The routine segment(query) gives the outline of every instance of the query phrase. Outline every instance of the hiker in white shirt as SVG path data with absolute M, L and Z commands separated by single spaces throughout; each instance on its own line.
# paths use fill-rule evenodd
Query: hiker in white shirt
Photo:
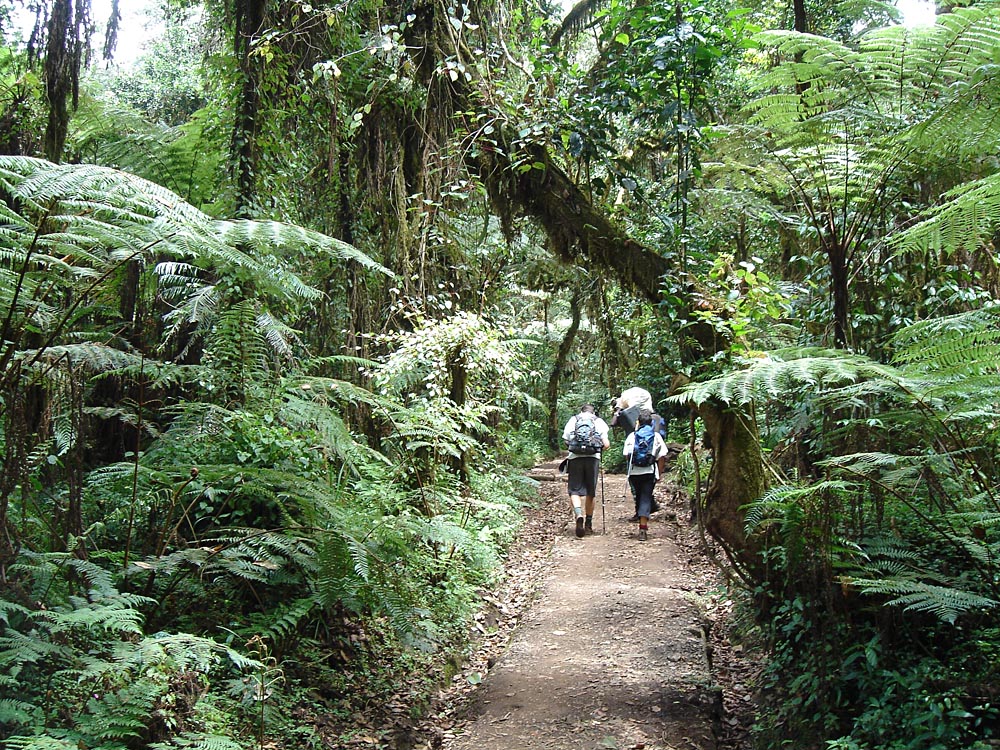
M 575 533 L 578 538 L 593 533 L 593 517 L 596 501 L 596 491 L 600 467 L 601 451 L 610 447 L 608 436 L 609 428 L 606 422 L 596 415 L 593 405 L 584 403 L 577 415 L 570 418 L 563 431 L 563 438 L 566 442 L 569 450 L 567 462 L 568 472 L 568 490 L 575 520 Z

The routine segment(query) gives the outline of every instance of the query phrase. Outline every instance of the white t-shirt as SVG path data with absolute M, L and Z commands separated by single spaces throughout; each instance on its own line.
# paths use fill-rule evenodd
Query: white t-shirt
M 609 427 L 605 421 L 593 414 L 595 429 L 604 442 L 608 442 L 609 431 Z M 573 415 L 567 423 L 563 432 L 563 441 L 568 442 L 576 428 L 576 421 L 577 415 Z M 594 454 L 576 454 L 571 451 L 568 454 L 568 458 L 587 457 L 600 457 L 601 453 L 600 451 Z
M 655 473 L 656 478 L 659 479 L 659 469 L 657 459 L 667 454 L 668 450 L 663 439 L 658 432 L 654 432 L 652 451 L 653 460 L 649 466 L 633 466 L 630 459 L 628 463 L 628 475 L 638 475 L 651 473 Z M 631 432 L 626 438 L 623 448 L 623 456 L 630 457 L 634 449 L 635 432 Z

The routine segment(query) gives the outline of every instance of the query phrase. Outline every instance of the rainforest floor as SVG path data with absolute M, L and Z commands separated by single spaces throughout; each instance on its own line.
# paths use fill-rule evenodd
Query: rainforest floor
M 651 520 L 648 540 L 640 543 L 624 475 L 603 475 L 604 514 L 598 498 L 594 535 L 576 539 L 564 481 L 555 462 L 537 467 L 528 475 L 538 480 L 540 497 L 507 557 L 505 578 L 494 591 L 484 592 L 485 606 L 476 618 L 475 648 L 433 700 L 430 712 L 400 745 L 417 750 L 542 750 L 609 748 L 644 750 L 746 750 L 752 711 L 751 681 L 754 667 L 744 653 L 730 642 L 732 609 L 723 581 L 690 514 L 687 496 L 666 479 L 657 485 L 656 497 L 662 509 Z

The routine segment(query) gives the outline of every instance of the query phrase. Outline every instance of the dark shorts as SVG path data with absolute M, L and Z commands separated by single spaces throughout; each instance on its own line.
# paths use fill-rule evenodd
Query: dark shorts
M 636 514 L 641 517 L 650 517 L 654 503 L 654 489 L 656 480 L 653 472 L 629 476 L 629 482 L 636 500 Z
M 594 497 L 596 494 L 599 470 L 599 457 L 584 456 L 572 458 L 568 462 L 568 494 L 573 495 Z

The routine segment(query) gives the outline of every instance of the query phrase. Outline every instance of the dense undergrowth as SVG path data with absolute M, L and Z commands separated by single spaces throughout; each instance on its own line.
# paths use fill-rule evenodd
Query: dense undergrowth
M 770 437 L 772 471 L 782 480 L 746 509 L 747 532 L 760 548 L 759 567 L 743 570 L 743 636 L 764 664 L 756 685 L 760 701 L 755 733 L 757 747 L 823 747 L 849 749 L 935 750 L 991 747 L 1000 732 L 998 633 L 1000 518 L 996 456 L 998 329 L 995 307 L 911 325 L 895 336 L 891 365 L 834 351 L 783 351 L 755 360 L 741 371 L 695 387 L 692 399 L 721 398 L 743 411 L 753 401 L 761 434 Z
M 431 518 L 413 510 L 384 466 L 342 488 L 339 496 L 310 495 L 319 487 L 303 477 L 318 466 L 302 467 L 303 491 L 293 499 L 254 485 L 254 473 L 266 469 L 252 460 L 228 468 L 239 490 L 212 482 L 201 470 L 175 477 L 172 491 L 150 499 L 128 526 L 130 495 L 116 496 L 103 470 L 89 476 L 86 533 L 71 541 L 74 551 L 42 552 L 28 546 L 43 546 L 44 520 L 18 506 L 25 544 L 10 571 L 3 603 L 2 658 L 6 699 L 0 704 L 8 747 L 251 747 L 267 742 L 308 747 L 319 742 L 318 727 L 348 726 L 347 733 L 360 731 L 379 711 L 375 709 L 403 683 L 418 697 L 454 652 L 462 650 L 469 618 L 477 605 L 476 589 L 490 583 L 505 544 L 516 530 L 527 488 L 488 472 L 475 474 L 466 493 L 425 486 L 438 507 Z M 315 434 L 286 432 L 286 458 L 316 457 Z M 269 527 L 210 525 L 204 520 L 214 514 L 247 522 L 267 518 L 279 523 Z M 261 433 L 254 443 L 241 431 L 241 446 L 265 448 Z M 410 707 L 415 717 L 422 707 L 417 699 Z M 245 424 L 247 414 L 228 413 Z M 276 459 L 271 445 L 266 466 Z
M 351 248 L 290 225 L 216 222 L 161 188 L 115 171 L 15 158 L 0 163 L 3 189 L 17 200 L 4 208 L 4 237 L 23 272 L 4 276 L 0 296 L 8 311 L 0 368 L 0 404 L 6 460 L 1 470 L 0 735 L 8 748 L 231 748 L 328 745 L 339 733 L 385 733 L 371 723 L 400 684 L 413 685 L 405 715 L 419 715 L 426 691 L 463 646 L 479 591 L 499 574 L 503 550 L 516 532 L 530 487 L 507 476 L 498 459 L 531 461 L 537 449 L 529 436 L 499 446 L 501 414 L 528 413 L 517 389 L 520 346 L 482 318 L 461 313 L 436 321 L 412 320 L 407 330 L 384 338 L 379 360 L 313 356 L 282 318 L 305 314 L 317 295 L 282 256 L 295 246 L 381 271 Z M 158 324 L 134 333 L 130 316 L 152 315 Z M 131 311 L 118 303 L 133 293 Z

